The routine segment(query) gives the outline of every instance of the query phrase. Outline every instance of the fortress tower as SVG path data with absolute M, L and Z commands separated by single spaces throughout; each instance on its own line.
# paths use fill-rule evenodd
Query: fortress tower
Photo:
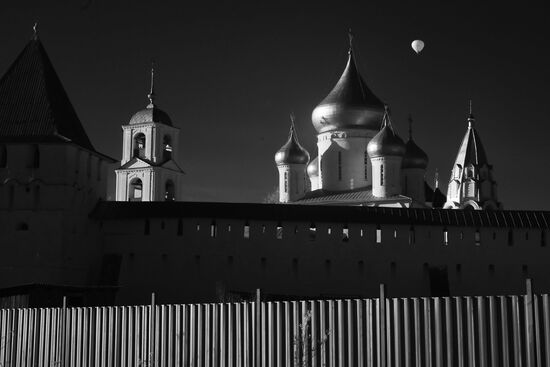
M 149 103 L 146 108 L 135 113 L 127 125 L 122 125 L 123 135 L 123 146 L 121 166 L 116 171 L 116 201 L 172 201 L 181 200 L 181 188 L 184 173 L 177 163 L 179 148 L 179 129 L 173 126 L 169 116 L 155 105 L 154 80 L 154 69 L 151 68 L 151 89 L 148 95 Z

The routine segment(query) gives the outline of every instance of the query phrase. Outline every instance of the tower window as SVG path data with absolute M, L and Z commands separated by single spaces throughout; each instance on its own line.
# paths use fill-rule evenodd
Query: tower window
M 0 147 L 0 168 L 4 168 L 7 167 L 7 149 L 5 145 L 1 144 Z
M 129 189 L 129 201 L 142 201 L 143 192 L 143 188 L 142 181 L 138 178 L 136 178 L 131 181 Z
M 344 242 L 348 242 L 349 240 L 349 230 L 347 225 L 345 225 L 342 229 L 342 241 Z
M 280 240 L 283 239 L 283 228 L 281 223 L 278 223 L 276 229 L 276 239 Z
M 133 157 L 145 158 L 145 154 L 146 140 L 145 136 L 143 133 L 139 133 L 134 136 L 133 153 Z
M 449 244 L 448 237 L 448 232 L 447 228 L 444 228 L 443 231 L 443 241 L 444 245 L 448 245 Z
M 384 184 L 384 167 L 382 164 L 380 167 L 380 186 L 383 186 Z
M 175 188 L 174 184 L 172 180 L 167 180 L 165 186 L 165 193 L 164 197 L 165 201 L 175 201 Z
M 246 222 L 243 229 L 243 237 L 246 239 L 250 239 L 250 226 L 248 222 Z
M 340 150 L 338 153 L 338 178 L 341 182 L 342 178 L 342 153 Z
M 367 181 L 368 179 L 368 162 L 369 160 L 368 153 L 366 150 L 364 153 L 364 180 Z
M 478 228 L 475 233 L 475 244 L 476 246 L 480 246 L 481 242 L 480 232 Z
M 284 172 L 284 192 L 287 193 L 288 191 L 288 172 Z
M 171 138 L 169 135 L 165 135 L 163 139 L 163 159 L 164 161 L 168 161 L 172 159 L 172 153 L 173 149 L 172 147 Z
M 214 238 L 217 236 L 217 225 L 215 221 L 212 221 L 210 229 L 210 235 L 213 239 Z

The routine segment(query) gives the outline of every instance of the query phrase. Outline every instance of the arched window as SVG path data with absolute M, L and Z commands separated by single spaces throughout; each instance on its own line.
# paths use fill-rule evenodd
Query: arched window
M 134 136 L 133 147 L 133 157 L 145 158 L 145 154 L 146 140 L 145 136 L 143 133 L 139 133 Z
M 5 145 L 1 144 L 0 145 L 0 168 L 4 168 L 7 167 L 7 149 Z
M 165 201 L 175 201 L 175 188 L 174 184 L 172 180 L 167 180 L 165 186 Z
M 167 135 L 165 135 L 163 139 L 163 159 L 164 161 L 168 161 L 172 159 L 172 152 L 173 150 L 171 140 L 171 136 Z
M 139 178 L 135 178 L 130 182 L 129 193 L 129 201 L 142 201 L 143 195 L 143 187 L 142 182 Z

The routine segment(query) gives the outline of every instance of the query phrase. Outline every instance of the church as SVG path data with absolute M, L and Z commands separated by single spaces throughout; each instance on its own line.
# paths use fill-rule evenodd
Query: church
M 147 104 L 122 125 L 120 162 L 95 150 L 38 36 L 34 35 L 0 80 L 0 307 L 57 306 L 65 295 L 70 305 L 141 304 L 155 291 L 161 303 L 204 302 L 249 299 L 259 287 L 268 299 L 298 299 L 366 297 L 377 295 L 379 283 L 387 284 L 392 296 L 403 297 L 506 294 L 523 291 L 526 276 L 536 280 L 539 291 L 550 291 L 550 271 L 544 259 L 548 256 L 547 236 L 550 220 L 550 212 L 504 210 L 497 197 L 497 186 L 471 110 L 465 120 L 465 134 L 452 167 L 446 195 L 425 181 L 429 159 L 419 143 L 423 137 L 413 135 L 411 120 L 406 144 L 395 130 L 390 108 L 374 94 L 362 78 L 351 41 L 347 63 L 336 86 L 312 111 L 312 122 L 317 132 L 317 153 L 311 155 L 300 144 L 292 118 L 287 142 L 274 154 L 279 176 L 279 204 L 186 202 L 180 200 L 186 188 L 184 172 L 179 157 L 179 127 L 158 105 L 155 93 L 153 69 Z M 107 177 L 115 164 L 116 201 L 107 201 Z

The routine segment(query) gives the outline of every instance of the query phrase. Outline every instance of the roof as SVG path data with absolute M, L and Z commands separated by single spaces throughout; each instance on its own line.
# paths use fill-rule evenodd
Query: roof
M 130 120 L 129 125 L 139 124 L 144 123 L 161 123 L 172 127 L 172 121 L 168 114 L 154 105 L 150 103 L 146 108 L 135 113 Z
M 331 191 L 320 189 L 306 193 L 304 197 L 296 202 L 296 204 L 321 204 L 336 203 L 345 204 L 343 203 L 360 205 L 369 203 L 397 201 L 402 202 L 410 202 L 411 198 L 401 195 L 396 195 L 389 197 L 380 198 L 373 195 L 371 186 L 361 188 L 343 191 Z
M 276 221 L 281 222 L 288 221 L 362 223 L 389 224 L 429 225 L 472 227 L 527 228 L 550 229 L 550 211 L 517 211 L 501 210 L 497 211 L 405 208 L 370 207 L 362 206 L 336 206 L 281 204 L 190 202 L 128 202 L 102 201 L 97 204 L 90 216 L 98 220 L 131 220 L 151 218 L 196 218 L 256 220 Z
M 287 141 L 275 154 L 275 161 L 277 165 L 292 164 L 302 164 L 306 165 L 309 163 L 310 157 L 309 153 L 299 144 L 296 132 L 295 131 L 294 123 L 292 123 Z
M 91 151 L 95 151 L 74 109 L 52 64 L 40 40 L 34 36 L 0 80 L 0 141 L 11 142 L 71 142 Z
M 463 168 L 470 164 L 477 166 L 488 164 L 486 154 L 480 138 L 476 130 L 473 125 L 473 117 L 470 116 L 468 129 L 464 137 L 456 158 L 455 161 L 455 165 L 460 164 L 462 168 Z

